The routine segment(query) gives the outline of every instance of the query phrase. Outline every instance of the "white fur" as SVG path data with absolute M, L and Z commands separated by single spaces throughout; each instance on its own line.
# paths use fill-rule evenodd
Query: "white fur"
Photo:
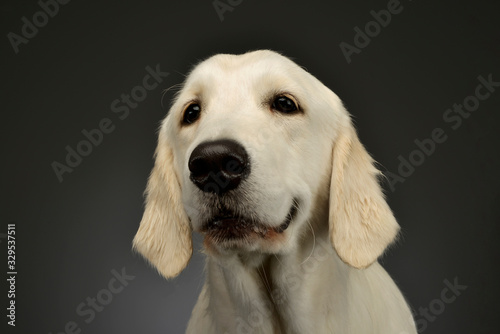
M 210 201 L 215 195 L 202 192 L 189 179 L 188 160 L 193 150 L 202 142 L 219 139 L 232 139 L 243 145 L 251 160 L 251 173 L 232 193 L 230 203 L 238 214 L 250 217 L 270 227 L 278 227 L 285 219 L 295 198 L 299 200 L 299 211 L 288 228 L 279 237 L 270 239 L 262 238 L 230 248 L 205 241 L 207 257 L 206 281 L 189 323 L 187 333 L 370 333 L 393 334 L 416 333 L 411 313 L 402 295 L 392 280 L 376 260 L 396 237 L 399 227 L 385 201 L 377 180 L 379 173 L 369 155 L 359 141 L 348 114 L 338 97 L 320 82 L 290 60 L 274 52 L 264 50 L 238 55 L 217 55 L 201 62 L 190 74 L 161 126 L 155 165 L 148 184 L 145 214 L 134 241 L 134 247 L 142 254 L 166 277 L 174 277 L 185 267 L 191 255 L 191 230 L 200 231 L 202 222 L 213 215 L 215 210 Z M 291 94 L 298 102 L 304 113 L 284 115 L 272 110 L 269 102 L 274 95 L 283 93 Z M 186 105 L 193 100 L 200 102 L 202 111 L 199 120 L 188 126 L 181 126 L 182 112 Z

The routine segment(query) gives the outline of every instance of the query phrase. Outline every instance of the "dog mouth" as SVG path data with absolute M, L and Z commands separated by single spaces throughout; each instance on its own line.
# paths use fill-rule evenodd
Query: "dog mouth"
M 216 215 L 202 225 L 201 232 L 205 233 L 208 238 L 217 243 L 228 241 L 248 240 L 251 238 L 257 237 L 265 239 L 275 237 L 283 233 L 290 225 L 297 213 L 298 209 L 298 205 L 297 200 L 294 199 L 290 209 L 285 219 L 280 225 L 275 227 L 269 226 L 263 223 L 250 218 L 231 214 L 231 212 L 225 212 L 222 214 Z

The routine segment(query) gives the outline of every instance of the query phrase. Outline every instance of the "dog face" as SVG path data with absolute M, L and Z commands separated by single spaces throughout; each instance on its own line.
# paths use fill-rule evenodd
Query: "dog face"
M 360 268 L 371 264 L 395 237 L 398 226 L 383 197 L 376 178 L 378 174 L 369 156 L 357 138 L 348 114 L 337 96 L 312 76 L 287 58 L 270 51 L 257 51 L 239 55 L 216 55 L 202 62 L 191 72 L 161 126 L 155 164 L 148 184 L 146 209 L 133 245 L 166 277 L 176 276 L 185 266 L 191 255 L 191 229 L 202 233 L 208 253 L 215 256 L 236 252 L 287 253 L 297 246 L 301 235 L 323 199 L 330 208 L 324 224 L 329 224 L 330 238 L 338 254 L 345 262 Z
M 235 250 L 278 252 L 294 244 L 297 231 L 309 215 L 312 199 L 322 183 L 327 182 L 330 161 L 332 136 L 336 133 L 335 128 L 325 129 L 326 103 L 312 99 L 313 92 L 306 89 L 312 85 L 304 84 L 303 71 L 291 62 L 273 53 L 253 53 L 243 56 L 220 55 L 203 62 L 191 74 L 172 109 L 165 130 L 173 136 L 168 139 L 171 144 L 176 162 L 175 168 L 181 187 L 184 207 L 194 230 L 205 234 L 205 245 L 209 251 L 220 252 Z M 323 134 L 329 134 L 330 140 L 320 140 Z

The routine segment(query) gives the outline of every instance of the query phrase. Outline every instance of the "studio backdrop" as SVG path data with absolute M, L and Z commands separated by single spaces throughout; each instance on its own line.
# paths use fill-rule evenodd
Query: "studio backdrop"
M 388 202 L 402 228 L 400 240 L 379 260 L 398 285 L 411 306 L 419 333 L 493 333 L 498 331 L 500 187 L 499 127 L 500 85 L 500 8 L 497 1 L 376 0 L 372 1 L 197 0 L 177 1 L 106 1 L 33 0 L 4 2 L 1 6 L 2 56 L 2 183 L 0 244 L 2 263 L 2 333 L 128 333 L 183 333 L 204 280 L 201 236 L 193 233 L 195 250 L 187 269 L 175 279 L 165 280 L 145 260 L 132 251 L 132 241 L 142 216 L 146 183 L 152 167 L 159 125 L 192 65 L 217 53 L 238 53 L 267 48 L 282 53 L 313 74 L 340 97 L 351 114 L 361 140 L 386 176 L 383 185 Z

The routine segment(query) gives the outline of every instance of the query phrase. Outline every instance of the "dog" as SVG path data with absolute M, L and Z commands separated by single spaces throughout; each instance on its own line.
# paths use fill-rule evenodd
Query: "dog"
M 239 55 L 219 54 L 202 61 L 190 72 L 160 127 L 154 165 L 147 185 L 145 211 L 133 243 L 134 249 L 145 257 L 166 278 L 175 277 L 185 268 L 192 254 L 192 230 L 203 235 L 203 251 L 206 255 L 206 280 L 187 326 L 187 333 L 221 334 L 246 333 L 357 333 L 407 334 L 417 333 L 411 312 L 401 292 L 376 259 L 397 239 L 399 227 L 385 199 L 378 181 L 381 174 L 359 140 L 349 114 L 338 97 L 317 79 L 285 56 L 269 50 L 260 50 Z

